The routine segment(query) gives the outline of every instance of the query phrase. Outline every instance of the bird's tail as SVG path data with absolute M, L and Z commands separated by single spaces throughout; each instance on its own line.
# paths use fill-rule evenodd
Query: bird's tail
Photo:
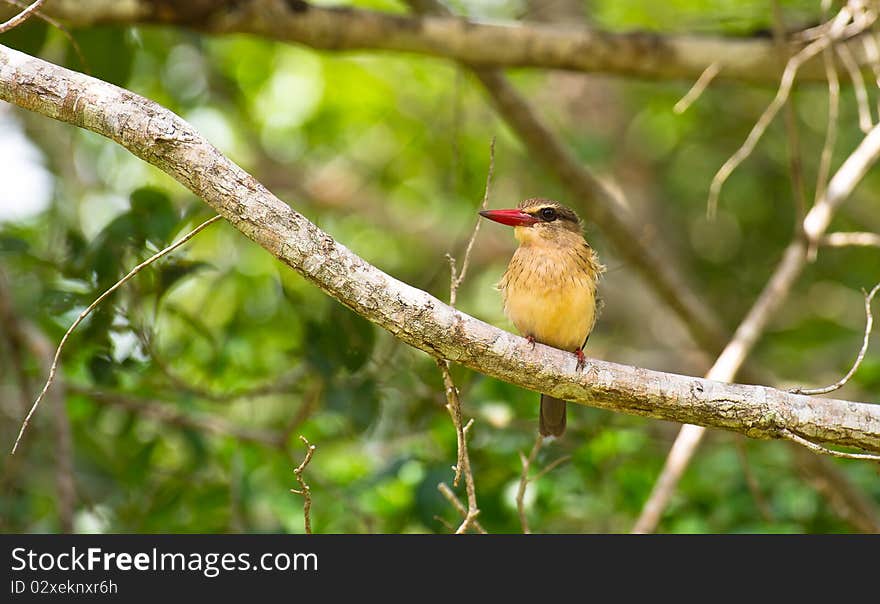
M 560 399 L 552 397 L 548 395 L 542 394 L 540 400 L 540 410 L 539 431 L 542 436 L 560 436 L 564 433 L 566 426 L 566 402 Z

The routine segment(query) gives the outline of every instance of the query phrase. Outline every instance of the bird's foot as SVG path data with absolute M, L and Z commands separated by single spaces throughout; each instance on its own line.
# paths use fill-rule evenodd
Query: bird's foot
M 534 350 L 536 341 L 534 337 L 530 335 L 525 337 L 530 345 L 531 345 L 531 349 Z
M 586 364 L 586 359 L 584 354 L 582 348 L 578 348 L 575 352 L 577 359 L 576 371 L 581 371 L 585 368 Z

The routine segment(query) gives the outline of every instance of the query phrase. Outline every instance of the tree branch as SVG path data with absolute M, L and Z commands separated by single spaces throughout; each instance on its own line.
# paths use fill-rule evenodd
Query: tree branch
M 37 0 L 14 16 L 6 21 L 0 24 L 0 33 L 4 33 L 22 24 L 38 10 L 45 0 Z
M 615 410 L 624 413 L 730 430 L 755 438 L 776 439 L 792 434 L 814 442 L 880 452 L 880 405 L 793 395 L 770 387 L 729 384 L 591 359 L 580 373 L 569 353 L 542 345 L 531 346 L 527 340 L 491 326 L 454 309 L 425 292 L 397 280 L 363 260 L 284 203 L 204 139 L 185 121 L 153 102 L 118 87 L 0 46 L 0 98 L 32 111 L 97 132 L 169 174 L 211 206 L 241 232 L 331 296 L 414 347 L 516 385 L 580 404 Z M 828 195 L 839 189 L 832 180 Z
M 708 379 L 732 381 L 768 323 L 788 294 L 808 262 L 810 247 L 820 241 L 827 230 L 834 212 L 850 195 L 867 171 L 880 157 L 880 126 L 875 126 L 844 162 L 829 182 L 823 194 L 804 218 L 802 234 L 796 234 L 784 252 L 781 260 L 759 296 L 735 332 L 734 336 L 707 374 Z M 705 429 L 694 425 L 685 425 L 681 430 L 669 454 L 665 465 L 633 530 L 637 533 L 650 532 L 656 527 L 666 503 L 702 439 Z
M 601 73 L 660 80 L 676 79 L 695 80 L 713 63 L 719 64 L 718 79 L 771 83 L 779 80 L 781 72 L 772 38 L 658 34 L 647 32 L 612 33 L 575 24 L 553 25 L 534 23 L 488 23 L 446 16 L 418 17 L 345 7 L 318 7 L 299 0 L 240 0 L 236 2 L 152 0 L 129 0 L 121 3 L 104 0 L 54 0 L 45 11 L 74 25 L 158 23 L 189 27 L 214 34 L 247 33 L 331 51 L 386 50 L 441 57 L 483 67 L 531 67 Z M 870 57 L 860 36 L 846 43 L 851 54 L 862 68 L 869 69 Z M 819 59 L 805 63 L 800 74 L 804 80 L 825 81 L 824 69 Z M 789 54 L 796 54 L 804 43 L 789 41 Z

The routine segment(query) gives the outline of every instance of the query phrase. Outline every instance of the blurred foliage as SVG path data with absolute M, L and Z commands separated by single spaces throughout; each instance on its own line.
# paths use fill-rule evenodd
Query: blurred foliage
M 305 475 L 313 490 L 312 524 L 317 532 L 444 532 L 459 519 L 436 487 L 452 478 L 456 442 L 435 364 L 327 297 L 225 224 L 219 224 L 140 275 L 106 302 L 73 336 L 65 353 L 62 377 L 73 441 L 74 530 L 124 532 L 303 531 L 301 499 L 289 492 L 303 451 L 299 433 L 319 447 Z M 444 61 L 385 53 L 326 54 L 247 36 L 207 37 L 171 28 L 99 28 L 74 32 L 82 59 L 61 33 L 36 20 L 1 37 L 2 42 L 108 80 L 162 103 L 191 122 L 218 147 L 345 245 L 390 274 L 445 299 L 448 295 L 447 251 L 460 256 L 483 194 L 490 138 L 498 136 L 491 206 L 506 207 L 529 195 L 556 197 L 577 207 L 498 118 L 469 74 Z M 671 109 L 690 85 L 529 71 L 510 76 L 586 164 L 616 177 L 640 217 L 657 231 L 690 281 L 732 330 L 760 291 L 792 234 L 795 215 L 784 130 L 778 122 L 724 188 L 718 220 L 705 220 L 706 195 L 713 173 L 743 140 L 774 91 L 769 87 L 715 84 L 682 116 Z M 53 183 L 48 208 L 0 224 L 0 262 L 18 324 L 34 326 L 53 344 L 86 305 L 135 264 L 210 215 L 209 210 L 170 178 L 93 134 L 6 107 L 0 109 L 0 138 L 22 131 L 42 155 L 28 170 L 48 172 Z M 566 454 L 572 459 L 532 485 L 526 499 L 531 528 L 538 532 L 629 531 L 656 478 L 678 426 L 573 406 L 566 437 L 541 451 L 538 467 Z M 659 528 L 674 532 L 832 532 L 852 530 L 800 476 L 785 443 L 746 441 L 745 458 L 771 514 L 761 515 L 732 435 L 713 432 L 694 461 Z M 880 280 L 876 249 L 827 249 L 810 264 L 750 360 L 782 385 L 831 383 L 849 367 L 860 342 L 864 319 L 860 289 Z M 536 429 L 537 395 L 456 367 L 467 416 L 476 418 L 470 444 L 482 524 L 494 533 L 520 531 L 514 500 L 520 472 L 519 452 L 530 450 Z M 607 306 L 589 343 L 591 356 L 693 375 L 704 372 L 710 359 L 694 348 L 682 327 L 631 272 L 587 217 L 587 233 L 609 269 L 601 290 Z M 4 458 L 0 526 L 6 532 L 59 530 L 57 409 L 44 403 L 17 456 Z M 609 28 L 747 35 L 772 25 L 770 3 L 714 0 L 638 1 L 593 0 L 583 8 L 590 21 Z M 510 330 L 494 288 L 515 245 L 508 231 L 487 223 L 481 232 L 468 278 L 459 292 L 460 309 Z M 3 444 L 9 445 L 44 375 L 40 361 L 13 343 L 13 324 L 0 325 L 0 394 Z M 827 91 L 819 85 L 799 88 L 794 96 L 808 196 L 812 197 L 827 108 Z M 880 231 L 880 178 L 872 172 L 834 220 L 833 229 Z M 840 397 L 876 401 L 880 385 L 880 358 L 875 348 Z M 853 93 L 844 90 L 835 166 L 860 140 Z M 877 467 L 835 460 L 835 465 L 874 501 L 880 500 Z M 521 2 L 458 3 L 470 15 L 518 18 L 535 7 Z M 781 2 L 789 24 L 802 27 L 819 19 L 819 1 Z M 116 396 L 195 419 L 175 422 L 113 402 Z M 209 430 L 196 419 L 222 418 L 225 429 Z M 358 5 L 402 12 L 400 5 L 385 1 Z

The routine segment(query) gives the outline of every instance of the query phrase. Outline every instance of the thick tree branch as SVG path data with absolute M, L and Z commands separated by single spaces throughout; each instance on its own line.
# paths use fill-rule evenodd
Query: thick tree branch
M 210 0 L 129 0 L 117 3 L 111 0 L 53 0 L 46 12 L 73 25 L 159 23 L 185 26 L 215 34 L 246 33 L 333 51 L 380 50 L 407 52 L 450 59 L 484 67 L 533 67 L 613 74 L 643 78 L 696 80 L 712 63 L 718 63 L 718 79 L 774 83 L 782 75 L 773 39 L 661 34 L 645 32 L 613 33 L 576 25 L 551 25 L 535 23 L 487 23 L 446 16 L 408 16 L 345 7 L 326 8 L 309 5 L 301 0 L 240 0 L 235 2 Z M 825 75 L 821 60 L 812 60 L 803 66 L 800 75 L 803 80 L 825 81 Z M 855 60 L 867 70 L 870 62 L 861 39 L 855 38 L 847 46 Z M 803 46 L 791 42 L 790 54 L 794 54 Z
M 510 383 L 577 403 L 643 416 L 736 431 L 754 438 L 780 438 L 789 433 L 811 441 L 880 453 L 880 405 L 805 397 L 766 387 L 722 383 L 590 359 L 584 372 L 576 372 L 571 354 L 542 345 L 532 346 L 525 340 L 457 311 L 430 295 L 397 280 L 366 262 L 283 202 L 207 142 L 187 122 L 153 102 L 112 85 L 0 46 L 0 99 L 47 116 L 89 129 L 113 140 L 147 162 L 157 166 L 200 197 L 240 231 L 341 303 L 394 334 L 397 338 L 436 357 L 445 358 Z

